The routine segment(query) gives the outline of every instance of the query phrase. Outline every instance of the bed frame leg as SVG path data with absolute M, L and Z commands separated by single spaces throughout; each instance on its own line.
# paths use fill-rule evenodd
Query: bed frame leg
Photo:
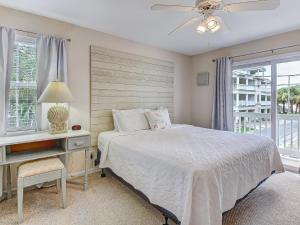
M 170 225 L 168 224 L 168 220 L 169 218 L 165 215 L 163 215 L 165 219 L 165 223 L 162 225 Z
M 103 167 L 101 170 L 101 176 L 102 178 L 106 177 L 105 170 Z

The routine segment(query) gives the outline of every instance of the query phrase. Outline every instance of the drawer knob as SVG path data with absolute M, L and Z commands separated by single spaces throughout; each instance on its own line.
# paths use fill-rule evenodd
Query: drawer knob
M 75 141 L 75 146 L 81 146 L 85 143 L 82 141 L 77 141 L 76 143 Z

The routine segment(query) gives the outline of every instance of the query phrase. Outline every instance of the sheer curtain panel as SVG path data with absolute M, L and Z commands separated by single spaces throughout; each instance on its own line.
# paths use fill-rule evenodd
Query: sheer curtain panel
M 0 27 L 0 135 L 4 135 L 6 132 L 6 117 L 8 110 L 8 102 L 7 100 L 9 96 L 8 96 L 10 81 L 10 76 L 12 72 L 13 68 L 13 56 L 14 46 L 15 34 L 15 30 L 10 28 L 4 27 Z
M 47 86 L 49 82 L 54 81 L 61 81 L 66 83 L 68 82 L 67 75 L 68 77 L 67 58 L 67 40 L 51 36 L 41 35 L 38 39 L 37 43 L 38 59 L 38 68 L 37 91 L 37 98 L 39 98 Z M 48 128 L 46 113 L 49 106 L 46 105 L 42 107 L 41 103 L 38 107 L 38 119 L 37 124 L 39 130 L 44 130 Z

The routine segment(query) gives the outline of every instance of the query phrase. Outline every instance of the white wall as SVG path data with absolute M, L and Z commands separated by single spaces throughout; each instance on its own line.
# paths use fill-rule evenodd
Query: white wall
M 0 25 L 30 31 L 49 34 L 72 39 L 69 48 L 69 85 L 76 101 L 71 104 L 70 117 L 71 124 L 81 124 L 83 128 L 89 130 L 90 92 L 90 45 L 96 45 L 117 50 L 150 57 L 171 61 L 175 63 L 175 79 L 174 114 L 175 122 L 182 123 L 191 123 L 191 93 L 190 89 L 191 83 L 191 57 L 186 56 L 168 51 L 149 46 L 123 39 L 89 29 L 84 28 L 67 23 L 27 13 L 3 7 L 0 7 Z M 78 171 L 83 169 L 83 154 L 78 154 L 72 159 L 70 168 L 72 172 Z M 92 161 L 90 161 L 90 166 L 92 166 Z
M 211 118 L 213 102 L 213 98 L 215 78 L 215 63 L 212 62 L 213 59 L 224 56 L 232 56 L 241 55 L 246 53 L 259 51 L 272 49 L 280 47 L 292 45 L 300 43 L 300 30 L 290 32 L 279 35 L 250 42 L 221 49 L 203 54 L 197 55 L 192 57 L 193 76 L 192 83 L 192 124 L 205 127 L 211 127 Z M 196 83 L 196 76 L 198 72 L 210 72 L 210 82 L 209 86 L 204 86 L 198 87 Z M 237 61 L 241 61 L 257 57 L 261 57 L 270 56 L 271 53 L 259 54 L 247 57 L 242 57 L 234 59 Z M 280 54 L 295 51 L 300 51 L 300 46 L 295 48 L 291 48 L 274 52 L 274 54 Z

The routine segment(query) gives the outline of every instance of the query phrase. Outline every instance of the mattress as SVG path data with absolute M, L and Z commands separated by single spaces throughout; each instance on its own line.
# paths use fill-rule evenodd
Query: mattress
M 100 164 L 100 168 L 110 168 L 115 173 L 147 196 L 151 203 L 158 205 L 171 212 L 180 220 L 182 225 L 222 225 L 222 213 L 233 208 L 237 200 L 242 198 L 254 188 L 263 180 L 270 176 L 273 171 L 280 172 L 284 171 L 278 150 L 274 141 L 266 137 L 213 130 L 186 125 L 176 125 L 169 129 L 153 131 L 149 130 L 135 132 L 123 133 L 112 131 L 99 134 L 98 147 L 102 153 Z

